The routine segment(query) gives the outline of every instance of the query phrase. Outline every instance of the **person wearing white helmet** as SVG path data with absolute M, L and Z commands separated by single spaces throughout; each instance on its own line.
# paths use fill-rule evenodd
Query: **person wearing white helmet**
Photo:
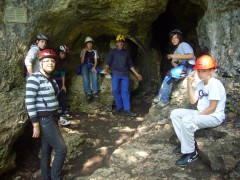
M 93 38 L 92 38 L 88 36 L 88 37 L 85 38 L 85 46 L 81 52 L 80 55 L 82 67 L 81 68 L 83 78 L 84 86 L 84 91 L 86 94 L 86 99 L 89 100 L 92 98 L 92 94 L 94 98 L 99 98 L 99 93 L 98 95 L 99 89 L 99 87 L 97 73 L 97 69 L 96 69 L 98 61 L 96 60 L 99 58 L 98 55 L 97 50 L 93 49 L 93 42 L 94 42 Z M 92 88 L 91 90 L 90 81 L 90 77 L 91 76 L 92 84 Z
M 38 54 L 39 52 L 47 47 L 47 42 L 48 44 L 49 38 L 44 34 L 38 34 L 36 37 L 36 43 L 32 44 L 29 51 L 28 52 L 24 62 L 25 62 L 26 72 L 27 70 L 25 77 L 27 78 L 32 74 L 35 72 L 39 71 L 39 67 Z

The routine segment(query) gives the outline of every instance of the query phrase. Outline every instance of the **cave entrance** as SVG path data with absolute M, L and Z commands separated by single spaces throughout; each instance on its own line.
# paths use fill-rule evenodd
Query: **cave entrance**
M 183 38 L 185 42 L 189 43 L 192 47 L 197 58 L 201 54 L 201 50 L 199 47 L 197 33 L 196 29 L 199 21 L 204 14 L 203 6 L 200 1 L 196 2 L 189 0 L 185 1 L 177 0 L 169 0 L 168 4 L 165 12 L 159 16 L 157 20 L 152 23 L 152 37 L 151 46 L 162 54 L 160 65 L 160 70 L 162 78 L 163 78 L 165 74 L 171 67 L 171 63 L 166 57 L 167 53 L 172 53 L 174 48 L 170 45 L 169 38 L 169 32 L 174 29 L 180 29 L 183 33 Z

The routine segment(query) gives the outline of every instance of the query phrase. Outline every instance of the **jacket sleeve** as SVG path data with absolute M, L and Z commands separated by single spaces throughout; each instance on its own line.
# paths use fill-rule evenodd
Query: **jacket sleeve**
M 33 64 L 35 59 L 39 58 L 38 57 L 38 54 L 39 50 L 38 49 L 33 47 L 34 48 L 31 48 L 28 52 L 24 62 L 25 62 L 25 65 L 28 66 Z
M 38 78 L 36 76 L 32 75 L 27 79 L 26 88 L 25 104 L 27 109 L 28 114 L 30 118 L 33 123 L 38 122 L 37 113 L 36 102 L 37 104 L 37 96 L 40 84 L 40 82 Z

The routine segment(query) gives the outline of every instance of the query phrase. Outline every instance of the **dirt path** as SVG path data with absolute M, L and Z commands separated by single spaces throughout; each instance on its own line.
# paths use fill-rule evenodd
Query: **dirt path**
M 72 174 L 74 179 L 75 174 L 77 177 L 84 176 L 88 176 L 92 174 L 96 169 L 106 166 L 108 164 L 108 160 L 112 152 L 134 135 L 136 129 L 142 122 L 150 107 L 151 103 L 152 96 L 138 96 L 140 97 L 135 96 L 133 101 L 131 102 L 133 111 L 138 113 L 138 118 L 136 119 L 127 118 L 123 115 L 113 115 L 109 114 L 101 115 L 94 115 L 83 113 L 78 114 L 71 113 L 70 121 L 80 121 L 79 125 L 78 123 L 68 126 L 69 129 L 81 131 L 86 139 L 94 141 L 94 143 L 87 143 L 81 148 L 82 153 L 79 157 L 73 161 L 67 163 L 72 165 L 71 172 L 68 170 L 64 170 L 64 174 Z M 30 122 L 26 128 L 25 132 L 18 140 L 15 144 L 14 147 L 17 153 L 17 169 L 0 178 L 5 180 L 14 179 L 19 179 L 23 180 L 28 179 L 40 179 L 39 177 L 40 161 L 38 157 L 38 154 L 40 146 L 40 140 L 38 140 L 31 138 L 32 128 Z M 108 156 L 101 156 L 99 153 L 99 149 L 104 147 L 108 147 Z M 126 130 L 122 132 L 117 131 L 117 129 L 120 127 Z

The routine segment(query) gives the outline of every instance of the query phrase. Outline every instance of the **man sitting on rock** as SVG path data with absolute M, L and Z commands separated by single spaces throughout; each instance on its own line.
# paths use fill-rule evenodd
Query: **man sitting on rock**
M 182 144 L 173 150 L 174 153 L 181 153 L 183 154 L 180 159 L 176 161 L 176 165 L 181 166 L 185 166 L 194 161 L 198 159 L 198 154 L 196 150 L 195 143 L 194 134 L 196 130 L 211 127 L 215 127 L 221 124 L 225 118 L 225 109 L 226 95 L 224 87 L 220 81 L 213 77 L 216 67 L 216 62 L 211 56 L 207 55 L 203 55 L 197 59 L 196 63 L 194 67 L 195 71 L 190 73 L 187 78 L 188 82 L 187 81 L 188 94 L 191 105 L 197 103 L 197 110 L 187 109 L 176 109 L 171 112 L 170 116 L 176 134 L 181 143 Z M 197 85 L 195 93 L 193 89 L 192 84 L 194 80 L 194 75 L 196 71 L 198 76 L 201 81 Z

